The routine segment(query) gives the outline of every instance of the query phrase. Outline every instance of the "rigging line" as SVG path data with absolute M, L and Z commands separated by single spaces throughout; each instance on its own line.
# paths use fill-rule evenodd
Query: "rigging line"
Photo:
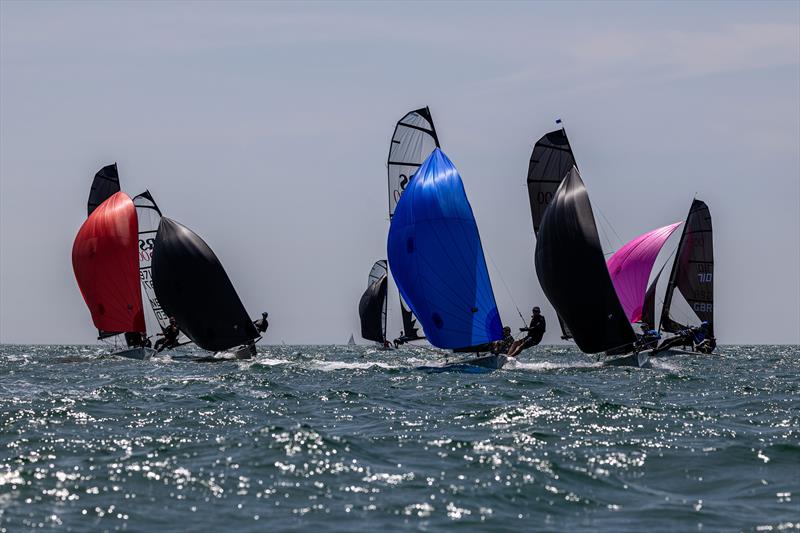
M 524 328 L 527 324 L 512 294 L 505 281 L 501 271 L 497 266 L 490 251 L 489 251 L 487 247 L 486 252 L 495 270 L 498 274 L 500 278 L 502 283 L 514 305 L 523 324 Z

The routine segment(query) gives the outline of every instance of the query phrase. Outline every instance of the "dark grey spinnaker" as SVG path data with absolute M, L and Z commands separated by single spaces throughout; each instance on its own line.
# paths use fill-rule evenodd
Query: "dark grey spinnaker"
M 223 267 L 212 250 L 198 235 L 176 221 L 163 217 L 160 222 L 156 237 L 152 260 L 152 271 L 155 293 L 166 315 L 174 317 L 180 330 L 201 348 L 211 351 L 220 352 L 255 342 L 259 335 Z
M 585 353 L 613 352 L 633 346 L 636 336 L 620 303 L 610 277 L 600 242 L 594 217 L 588 195 L 577 168 L 573 167 L 558 187 L 540 222 L 535 252 L 536 271 L 542 288 L 548 299 L 570 330 L 578 347 Z
M 120 190 L 120 185 L 117 164 L 115 163 L 101 168 L 95 175 L 91 186 L 87 204 L 87 216 L 91 214 L 94 210 L 108 198 Z
M 387 292 L 388 273 L 386 260 L 379 260 L 373 266 L 368 277 L 368 285 L 359 302 L 359 314 L 361 326 L 361 336 L 365 339 L 383 344 L 386 338 Z
M 556 191 L 566 175 L 573 167 L 577 168 L 574 156 L 565 129 L 561 128 L 550 132 L 541 137 L 535 144 L 530 158 L 527 179 L 527 184 L 534 232 L 538 239 L 539 230 L 544 213 L 554 197 Z M 571 339 L 572 335 L 564 320 L 558 315 L 559 323 L 561 327 L 563 339 Z

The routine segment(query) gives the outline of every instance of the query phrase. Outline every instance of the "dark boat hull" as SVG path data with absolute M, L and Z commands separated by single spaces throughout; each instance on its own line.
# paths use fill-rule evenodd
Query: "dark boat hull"
M 505 365 L 508 359 L 505 355 L 491 355 L 486 355 L 444 364 L 439 366 L 425 366 L 417 367 L 417 369 L 435 373 L 442 372 L 482 373 L 486 373 L 500 369 Z
M 634 353 L 604 361 L 602 366 L 623 366 L 641 368 L 646 368 L 650 367 L 649 356 L 649 352 L 641 352 L 637 353 Z

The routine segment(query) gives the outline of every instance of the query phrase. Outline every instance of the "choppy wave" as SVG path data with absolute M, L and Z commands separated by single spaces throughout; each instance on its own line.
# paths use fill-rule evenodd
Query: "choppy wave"
M 444 353 L 419 347 L 388 352 L 359 347 L 281 346 L 260 348 L 257 359 L 208 365 L 159 359 L 148 362 L 117 359 L 101 347 L 2 346 L 0 385 L 0 529 L 11 531 L 56 527 L 74 530 L 184 531 L 189 530 L 330 530 L 399 529 L 442 530 L 457 526 L 480 530 L 707 531 L 800 529 L 800 429 L 800 358 L 797 347 L 725 347 L 714 357 L 683 355 L 655 360 L 652 369 L 609 369 L 566 346 L 536 347 L 499 371 L 486 374 L 430 374 L 414 368 L 443 363 Z

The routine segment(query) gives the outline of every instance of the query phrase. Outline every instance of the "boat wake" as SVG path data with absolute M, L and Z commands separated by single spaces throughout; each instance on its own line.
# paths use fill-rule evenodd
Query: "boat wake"
M 515 360 L 508 363 L 505 369 L 514 370 L 518 370 L 536 372 L 559 369 L 578 368 L 598 368 L 602 367 L 602 362 L 588 361 L 576 361 L 554 362 L 549 361 L 529 362 Z

